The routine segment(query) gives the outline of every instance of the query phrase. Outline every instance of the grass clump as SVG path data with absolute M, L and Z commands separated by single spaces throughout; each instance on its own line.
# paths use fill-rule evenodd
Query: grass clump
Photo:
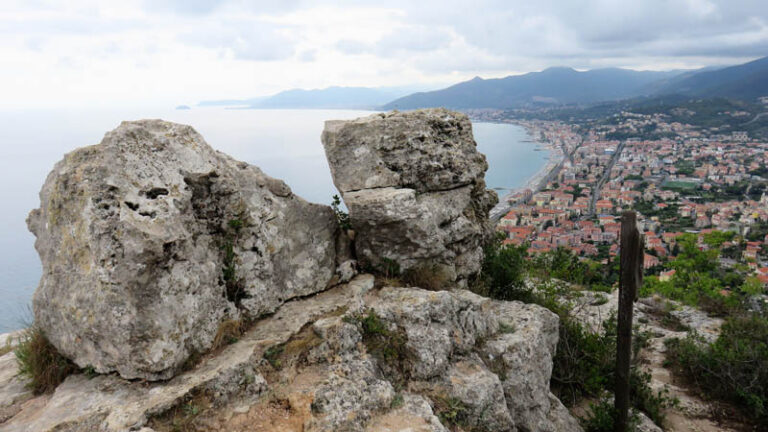
M 159 432 L 196 432 L 202 430 L 208 430 L 201 423 L 200 419 L 213 405 L 211 398 L 203 392 L 188 395 L 184 400 L 166 411 L 149 419 L 148 426 Z
M 729 401 L 741 409 L 747 420 L 760 424 L 768 423 L 768 320 L 758 315 L 747 315 L 728 318 L 722 327 L 721 334 L 715 342 L 708 344 L 699 335 L 691 334 L 684 339 L 671 339 L 667 341 L 667 361 L 676 373 L 691 383 L 704 394 L 712 398 Z
M 394 410 L 399 408 L 403 406 L 404 404 L 404 398 L 402 394 L 403 393 L 397 392 L 399 393 L 396 393 L 392 400 L 390 404 L 390 409 Z
M 434 263 L 424 264 L 409 269 L 404 272 L 402 276 L 402 281 L 409 285 L 433 291 L 439 291 L 448 288 L 451 280 L 448 270 L 442 265 Z
M 297 333 L 286 342 L 271 346 L 264 352 L 263 357 L 274 369 L 279 370 L 306 363 L 307 358 L 311 350 L 321 344 L 322 340 L 314 331 L 311 324 L 307 324 Z
M 235 246 L 238 242 L 241 229 L 245 226 L 244 220 L 240 218 L 236 218 L 228 221 L 221 249 L 223 254 L 222 261 L 222 269 L 221 280 L 225 287 L 225 294 L 227 299 L 239 307 L 242 300 L 246 297 L 244 280 L 237 275 L 237 255 L 235 252 Z
M 10 341 L 7 341 L 5 346 L 0 347 L 0 356 L 2 356 L 14 350 L 14 348 L 15 347 L 11 346 Z
M 272 367 L 278 370 L 282 368 L 282 362 L 280 357 L 283 353 L 285 348 L 285 344 L 278 344 L 280 345 L 271 346 L 264 352 L 263 357 Z
M 515 326 L 507 323 L 501 322 L 499 324 L 499 332 L 503 334 L 511 334 L 515 332 L 516 330 Z
M 398 329 L 390 329 L 384 321 L 376 313 L 373 309 L 369 309 L 366 315 L 349 315 L 345 317 L 345 321 L 359 325 L 362 332 L 363 343 L 370 354 L 380 359 L 393 370 L 402 374 L 405 373 L 405 365 L 407 358 L 406 344 L 407 340 L 405 333 Z
M 238 341 L 245 331 L 248 325 L 242 320 L 225 320 L 220 323 L 218 327 L 217 332 L 214 338 L 211 350 L 214 351 L 226 345 L 232 344 Z
M 34 325 L 22 333 L 15 354 L 19 369 L 19 374 L 27 379 L 29 388 L 36 394 L 52 392 L 70 374 L 77 372 L 78 368 L 70 361 L 59 353 L 56 349 L 48 340 L 43 330 Z
M 457 430 L 457 428 L 465 428 L 470 425 L 471 419 L 470 412 L 466 406 L 461 400 L 441 395 L 432 395 L 430 399 L 432 400 L 434 410 L 443 424 L 447 424 L 450 430 Z

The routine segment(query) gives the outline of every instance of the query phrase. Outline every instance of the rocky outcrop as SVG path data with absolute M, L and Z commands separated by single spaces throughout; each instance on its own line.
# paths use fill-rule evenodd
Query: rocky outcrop
M 108 134 L 101 144 L 70 153 L 54 168 L 41 191 L 41 208 L 32 212 L 28 221 L 45 269 L 34 300 L 36 322 L 61 352 L 89 372 L 71 375 L 50 395 L 34 396 L 24 389 L 11 353 L 0 359 L 0 432 L 123 431 L 158 432 L 176 430 L 235 431 L 376 432 L 403 431 L 436 432 L 463 430 L 542 432 L 576 432 L 582 429 L 548 388 L 558 336 L 558 316 L 540 306 L 492 300 L 461 289 L 435 291 L 462 283 L 481 267 L 483 239 L 490 233 L 486 214 L 496 197 L 484 187 L 485 158 L 476 151 L 468 118 L 442 109 L 404 114 L 394 113 L 328 125 L 323 138 L 336 182 L 344 195 L 356 233 L 353 246 L 329 207 L 310 204 L 295 196 L 285 184 L 211 149 L 191 127 L 158 121 L 127 122 Z M 374 284 L 374 275 L 355 273 L 354 250 L 371 266 L 398 264 L 405 272 L 423 265 L 438 266 L 450 276 L 444 287 L 403 287 L 394 279 Z M 247 320 L 248 329 L 218 348 L 210 350 L 221 324 Z M 344 151 L 356 156 L 344 161 Z
M 311 204 L 293 194 L 287 184 L 266 175 L 256 167 L 214 151 L 192 127 L 155 120 L 125 122 L 105 136 L 100 144 L 73 151 L 54 167 L 40 193 L 41 207 L 31 212 L 27 224 L 37 238 L 35 245 L 43 263 L 43 275 L 34 297 L 35 321 L 58 349 L 81 367 L 90 367 L 101 373 L 116 371 L 124 378 L 169 379 L 192 354 L 209 349 L 223 320 L 253 318 L 275 311 L 285 300 L 325 290 L 333 281 L 336 264 L 337 225 L 330 207 Z
M 486 157 L 477 151 L 470 121 L 465 115 L 443 109 L 430 109 L 404 113 L 394 112 L 374 115 L 351 121 L 327 121 L 322 138 L 334 182 L 348 207 L 352 226 L 356 233 L 355 244 L 358 259 L 375 268 L 384 269 L 394 265 L 401 271 L 427 266 L 439 266 L 449 279 L 461 281 L 480 270 L 482 256 L 482 243 L 492 232 L 487 213 L 498 200 L 495 192 L 485 189 L 484 174 L 487 169 Z
M 402 431 L 439 432 L 457 430 L 580 432 L 578 424 L 549 392 L 550 362 L 557 339 L 557 316 L 539 306 L 490 300 L 462 290 L 435 292 L 414 288 L 388 287 L 376 291 L 372 275 L 360 275 L 352 281 L 313 296 L 289 301 L 273 315 L 257 321 L 245 335 L 215 355 L 207 355 L 198 365 L 167 382 L 145 383 L 124 380 L 112 374 L 90 378 L 83 375 L 70 376 L 52 395 L 23 401 L 14 417 L 0 425 L 1 432 L 70 430 L 162 432 L 184 425 L 185 430 L 231 431 Z

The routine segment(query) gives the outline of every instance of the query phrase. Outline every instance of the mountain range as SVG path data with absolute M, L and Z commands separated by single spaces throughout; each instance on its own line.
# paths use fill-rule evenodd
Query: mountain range
M 438 90 L 414 92 L 416 87 L 333 87 L 312 90 L 296 89 L 284 91 L 271 96 L 238 100 L 234 99 L 200 102 L 198 106 L 235 106 L 243 108 L 277 109 L 284 108 L 327 109 L 353 109 L 404 110 L 431 107 L 444 107 L 456 109 L 508 109 L 532 106 L 584 105 L 637 98 L 676 95 L 688 97 L 720 97 L 754 101 L 757 97 L 768 96 L 768 56 L 740 65 L 718 68 L 710 67 L 696 70 L 644 71 L 616 68 L 608 68 L 580 71 L 567 67 L 552 67 L 542 71 L 491 79 L 475 78 Z
M 410 109 L 441 106 L 455 109 L 488 108 L 502 109 L 545 104 L 586 104 L 647 96 L 678 95 L 697 97 L 722 97 L 751 100 L 761 96 L 768 96 L 768 56 L 745 64 L 717 69 L 709 68 L 692 71 L 670 71 L 666 72 L 642 71 L 614 68 L 579 71 L 569 68 L 558 67 L 536 72 L 496 79 L 483 79 L 478 77 L 437 91 L 416 93 L 397 99 L 382 106 L 382 110 L 399 109 Z
M 375 109 L 388 102 L 414 92 L 419 88 L 414 86 L 404 87 L 338 87 L 334 86 L 322 89 L 294 89 L 283 91 L 271 96 L 237 100 L 230 99 L 226 100 L 203 101 L 197 105 L 202 106 L 236 106 L 244 108 L 265 109 L 286 109 L 293 108 L 316 109 Z

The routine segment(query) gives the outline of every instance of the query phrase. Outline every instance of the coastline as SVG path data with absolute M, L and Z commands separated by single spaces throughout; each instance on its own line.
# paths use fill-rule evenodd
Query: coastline
M 505 124 L 514 124 L 524 128 L 529 138 L 526 142 L 529 142 L 538 147 L 548 152 L 546 163 L 521 186 L 510 190 L 503 196 L 499 196 L 499 203 L 490 210 L 489 217 L 494 223 L 508 212 L 512 206 L 509 201 L 513 196 L 528 189 L 535 193 L 545 186 L 548 181 L 551 174 L 560 168 L 565 158 L 561 150 L 553 143 L 545 140 L 543 141 L 535 137 L 535 130 L 529 126 L 516 122 L 499 122 Z

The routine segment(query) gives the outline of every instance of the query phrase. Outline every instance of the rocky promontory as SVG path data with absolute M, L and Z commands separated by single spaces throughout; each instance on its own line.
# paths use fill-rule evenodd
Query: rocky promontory
M 450 431 L 581 431 L 577 422 L 550 391 L 549 383 L 558 335 L 558 316 L 540 306 L 487 299 L 462 288 L 481 267 L 483 245 L 491 232 L 486 214 L 497 198 L 484 185 L 485 157 L 477 151 L 467 117 L 444 109 L 381 114 L 348 122 L 329 122 L 322 137 L 335 182 L 349 208 L 351 226 L 341 226 L 331 207 L 304 202 L 284 183 L 212 149 L 192 127 L 155 120 L 124 122 L 99 144 L 73 151 L 54 167 L 40 193 L 41 205 L 27 220 L 43 264 L 43 275 L 34 298 L 35 324 L 60 353 L 80 368 L 49 394 L 34 395 L 24 389 L 24 379 L 16 374 L 13 352 L 0 356 L 0 431 Z M 443 286 L 429 290 L 370 274 L 394 263 L 403 271 L 427 267 L 448 274 Z

